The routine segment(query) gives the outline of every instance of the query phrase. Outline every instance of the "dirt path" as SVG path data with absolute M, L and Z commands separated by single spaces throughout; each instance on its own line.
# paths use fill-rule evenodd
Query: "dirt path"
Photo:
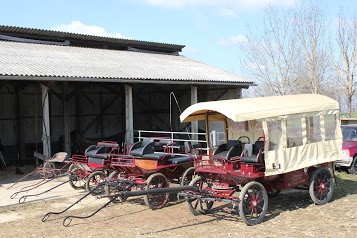
M 41 221 L 43 215 L 50 211 L 59 211 L 75 201 L 82 194 L 72 194 L 61 198 L 47 199 L 29 203 L 4 206 L 0 207 L 0 237 L 74 237 L 78 238 L 87 237 L 216 237 L 356 237 L 357 231 L 357 176 L 349 175 L 342 173 L 338 173 L 338 182 L 333 199 L 330 203 L 322 206 L 313 205 L 306 190 L 293 190 L 284 192 L 276 198 L 269 200 L 269 213 L 261 224 L 251 227 L 246 225 L 239 218 L 226 204 L 216 204 L 209 215 L 193 216 L 188 210 L 184 202 L 171 201 L 168 206 L 162 209 L 153 211 L 144 206 L 142 198 L 130 199 L 122 205 L 110 205 L 91 218 L 82 220 L 74 219 L 69 227 L 63 227 L 62 222 L 65 215 L 52 216 L 46 223 Z M 76 209 L 71 209 L 66 215 L 86 215 L 91 213 L 95 208 L 107 202 L 107 198 L 98 200 L 91 196 L 83 202 L 79 204 Z M 0 189 L 0 195 L 4 190 L 3 185 Z

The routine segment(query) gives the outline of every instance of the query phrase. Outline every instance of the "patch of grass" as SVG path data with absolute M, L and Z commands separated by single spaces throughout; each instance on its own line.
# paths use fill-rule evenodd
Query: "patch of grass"
M 337 185 L 334 193 L 336 198 L 340 198 L 344 197 L 348 195 L 357 194 L 357 175 L 351 174 L 349 174 L 343 171 L 336 171 L 336 173 L 335 173 Z
M 341 112 L 340 114 L 340 118 L 347 118 L 347 113 L 345 112 Z M 357 118 L 357 112 L 352 112 L 351 114 L 351 118 Z

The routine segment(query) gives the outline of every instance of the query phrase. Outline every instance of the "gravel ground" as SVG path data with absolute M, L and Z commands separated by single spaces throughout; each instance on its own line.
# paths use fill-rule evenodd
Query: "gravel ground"
M 89 219 L 74 219 L 68 228 L 61 225 L 65 215 L 88 215 L 101 205 L 107 203 L 108 199 L 96 199 L 90 196 L 70 210 L 61 215 L 52 215 L 46 223 L 41 221 L 42 217 L 49 211 L 58 211 L 62 210 L 82 196 L 83 192 L 78 191 L 59 198 L 50 194 L 38 199 L 29 199 L 26 203 L 0 206 L 0 237 L 75 237 L 79 238 L 86 237 L 144 237 L 357 237 L 357 175 L 349 175 L 344 172 L 337 172 L 337 185 L 332 202 L 322 206 L 313 205 L 308 192 L 304 190 L 293 190 L 285 191 L 275 198 L 269 200 L 269 211 L 263 222 L 255 226 L 248 226 L 240 220 L 238 215 L 225 203 L 216 203 L 209 215 L 194 216 L 188 211 L 185 202 L 176 200 L 174 194 L 168 206 L 158 210 L 150 210 L 144 205 L 142 197 L 129 199 L 123 204 L 112 204 Z M 0 188 L 0 194 L 10 193 L 7 189 L 11 184 L 2 184 Z M 68 184 L 66 189 L 71 189 Z M 6 180 L 0 177 L 2 182 Z M 11 189 L 13 193 L 16 189 Z

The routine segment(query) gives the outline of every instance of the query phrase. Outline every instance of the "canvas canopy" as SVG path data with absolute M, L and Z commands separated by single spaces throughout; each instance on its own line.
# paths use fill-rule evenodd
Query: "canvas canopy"
M 197 103 L 189 107 L 181 114 L 180 118 L 182 122 L 187 122 L 199 120 L 203 120 L 211 122 L 219 120 L 236 122 L 261 120 L 264 131 L 265 140 L 264 151 L 265 175 L 268 176 L 285 173 L 325 163 L 330 163 L 339 159 L 340 151 L 342 147 L 342 138 L 339 119 L 339 103 L 332 99 L 322 95 L 306 94 L 302 95 L 295 95 L 239 99 Z M 237 139 L 241 136 L 230 132 L 230 139 Z M 255 129 L 250 134 L 243 134 L 252 139 L 254 137 Z M 280 125 L 276 127 L 274 123 Z
M 189 107 L 181 114 L 180 118 L 182 122 L 187 122 L 201 120 L 205 120 L 206 114 L 215 115 L 217 120 L 222 120 L 226 117 L 236 122 L 260 119 L 293 114 L 321 111 L 334 110 L 339 109 L 339 103 L 331 98 L 325 96 L 314 94 L 304 94 L 300 95 L 276 96 L 269 97 L 251 98 L 203 102 L 195 104 Z

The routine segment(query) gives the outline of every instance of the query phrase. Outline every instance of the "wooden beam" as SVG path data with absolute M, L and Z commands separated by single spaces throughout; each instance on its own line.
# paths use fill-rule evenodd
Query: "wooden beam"
M 94 106 L 95 103 L 92 101 L 90 97 L 83 92 L 80 92 L 82 96 L 86 99 L 87 99 L 87 100 L 90 104 Z
M 78 95 L 79 91 L 80 91 L 86 87 L 87 87 L 88 83 L 78 83 L 80 84 L 75 84 L 75 85 L 72 91 L 66 94 L 65 96 L 65 100 L 68 101 L 74 96 Z
M 144 99 L 139 96 L 141 95 L 136 95 L 136 98 L 144 105 L 145 105 L 146 108 L 151 108 L 151 105 L 147 103 L 146 102 Z M 170 128 L 170 125 L 169 125 L 163 121 L 160 117 L 157 116 L 157 114 L 152 114 L 155 118 L 163 124 L 166 128 Z
M 108 104 L 103 107 L 103 112 L 106 112 L 107 109 L 110 108 L 111 105 L 119 98 L 120 98 L 121 94 L 120 96 L 119 94 L 115 96 Z M 101 115 L 97 115 L 95 119 L 83 130 L 83 134 L 95 123 L 99 120 Z
M 103 95 L 101 91 L 100 96 L 100 116 L 99 114 L 100 118 L 101 134 L 101 138 L 104 138 L 104 118 L 103 114 L 104 116 L 103 103 L 104 103 L 103 100 Z
M 125 95 L 125 142 L 130 144 L 134 142 L 134 139 L 132 134 L 133 130 L 133 102 L 132 91 L 132 87 L 128 85 L 124 85 Z
M 70 136 L 69 119 L 69 112 L 68 103 L 66 100 L 62 100 L 63 108 L 63 121 L 64 143 L 64 152 L 66 152 L 70 157 L 71 155 L 71 140 Z M 68 90 L 69 83 L 67 82 L 63 82 L 63 99 L 65 99 L 67 94 Z
M 42 131 L 43 131 L 42 139 L 43 141 L 43 154 L 49 158 L 50 156 L 51 158 L 51 148 L 50 129 L 50 122 L 49 103 L 49 88 L 46 86 L 42 84 L 41 86 L 42 90 L 42 103 L 41 103 L 43 107 L 42 109 L 43 127 Z
M 223 90 L 225 91 L 221 93 L 214 99 L 217 100 L 218 100 L 226 94 L 229 90 Z M 220 89 L 219 88 L 219 90 L 220 90 Z M 218 91 L 218 90 L 217 89 L 217 91 Z
M 191 105 L 196 104 L 198 101 L 198 97 L 197 99 L 198 92 L 197 87 L 193 86 L 191 86 Z M 198 133 L 198 123 L 197 121 L 193 121 L 192 123 L 191 121 L 191 132 L 194 133 Z M 192 138 L 194 140 L 198 140 L 198 135 L 192 135 L 191 139 Z
M 25 159 L 25 142 L 24 123 L 24 115 L 23 102 L 23 98 L 22 93 L 23 87 L 20 87 L 16 86 L 17 102 L 17 124 L 16 128 L 17 132 L 17 146 L 18 160 L 20 161 Z

